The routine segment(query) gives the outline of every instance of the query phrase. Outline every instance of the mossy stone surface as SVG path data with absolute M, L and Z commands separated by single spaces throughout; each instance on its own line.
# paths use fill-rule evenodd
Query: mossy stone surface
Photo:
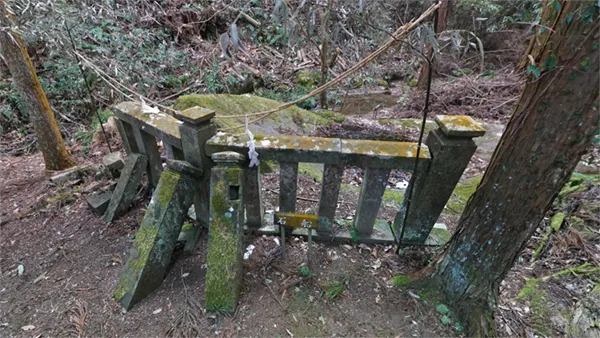
M 446 206 L 445 213 L 457 215 L 461 215 L 464 210 L 466 203 L 470 197 L 474 193 L 482 178 L 482 175 L 479 175 L 458 183 L 453 191 L 452 195 L 449 200 Z
M 126 264 L 113 295 L 116 299 L 125 309 L 129 309 L 161 284 L 168 266 L 187 211 L 191 205 L 195 190 L 194 179 L 172 170 L 168 170 L 162 173 L 161 178 L 150 202 Z
M 219 94 L 212 94 L 210 95 L 187 95 L 179 97 L 174 107 L 176 110 L 183 110 L 197 106 L 209 109 L 215 112 L 216 116 L 215 121 L 219 129 L 222 129 L 241 126 L 245 123 L 245 117 L 233 118 L 220 118 L 226 116 L 250 114 L 269 110 L 277 107 L 282 104 L 277 101 L 264 98 L 248 94 L 241 95 Z M 257 123 L 250 125 L 250 130 L 255 134 L 277 135 L 281 134 L 280 127 L 285 126 L 288 132 L 295 134 L 301 135 L 321 125 L 329 125 L 331 121 L 312 112 L 293 106 L 269 116 Z M 297 124 L 298 118 L 293 116 L 302 116 L 301 125 Z M 255 119 L 257 116 L 252 116 L 248 119 Z
M 242 283 L 243 253 L 243 230 L 244 218 L 243 183 L 245 171 L 231 164 L 218 163 L 211 171 L 210 208 L 210 220 L 205 297 L 207 310 L 222 313 L 233 313 L 238 303 Z M 234 186 L 239 191 L 236 196 L 231 196 L 231 190 Z
M 314 77 L 310 74 L 305 72 L 302 72 L 298 74 L 297 79 L 296 81 L 298 85 L 309 88 L 314 86 L 315 81 Z
M 436 122 L 447 136 L 464 137 L 478 137 L 483 136 L 486 132 L 485 128 L 481 124 L 477 122 L 469 116 L 457 116 L 437 115 L 435 119 Z

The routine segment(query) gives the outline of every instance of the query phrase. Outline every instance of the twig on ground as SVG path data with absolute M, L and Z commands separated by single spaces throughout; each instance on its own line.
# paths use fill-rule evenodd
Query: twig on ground
M 287 311 L 286 307 L 283 305 L 272 289 L 269 284 L 266 278 L 264 281 L 265 286 L 266 285 L 270 292 L 273 297 L 277 302 L 283 310 L 283 311 Z

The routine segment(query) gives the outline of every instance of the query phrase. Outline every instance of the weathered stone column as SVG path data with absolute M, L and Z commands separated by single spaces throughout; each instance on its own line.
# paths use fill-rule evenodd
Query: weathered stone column
M 210 311 L 233 313 L 237 305 L 242 283 L 244 212 L 244 186 L 246 157 L 236 152 L 223 152 L 214 154 L 210 157 L 217 165 L 211 169 L 210 194 L 210 218 L 205 297 L 206 309 Z
M 192 166 L 188 162 L 174 161 L 169 164 L 168 169 L 162 173 L 135 240 L 128 259 L 114 293 L 114 297 L 125 309 L 129 309 L 161 284 L 166 272 L 184 220 L 191 205 L 196 186 L 196 180 L 199 179 L 201 173 L 199 169 Z
M 400 243 L 404 245 L 423 245 L 435 223 L 442 212 L 454 189 L 477 147 L 472 138 L 485 135 L 485 129 L 470 117 L 464 116 L 449 116 L 437 115 L 436 119 L 439 129 L 432 130 L 429 134 L 425 143 L 428 147 L 432 157 L 432 161 L 428 168 L 423 168 L 413 175 L 410 182 L 414 189 L 405 224 L 406 198 L 394 221 L 395 230 L 397 235 L 403 234 Z
M 197 184 L 197 193 L 194 198 L 194 202 L 196 218 L 202 225 L 208 226 L 209 222 L 209 201 L 210 179 L 210 170 L 214 163 L 206 155 L 204 146 L 207 140 L 216 134 L 216 126 L 213 122 L 215 113 L 209 109 L 198 107 L 193 107 L 176 113 L 174 117 L 183 122 L 179 127 L 183 152 L 185 160 L 194 166 L 198 167 L 203 173 L 202 177 Z
M 262 199 L 261 183 L 260 166 L 247 167 L 247 176 L 245 188 L 245 197 L 244 195 L 246 206 L 245 205 L 248 228 L 257 229 L 262 227 L 264 210 Z
M 143 174 L 147 165 L 147 157 L 144 155 L 136 153 L 130 153 L 125 161 L 125 165 L 122 171 L 106 211 L 102 219 L 106 222 L 111 222 L 118 217 L 124 214 L 129 208 L 129 206 L 135 196 Z

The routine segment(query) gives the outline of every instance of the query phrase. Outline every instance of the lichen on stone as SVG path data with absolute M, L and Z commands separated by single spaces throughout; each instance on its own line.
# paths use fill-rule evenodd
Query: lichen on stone
M 241 126 L 245 124 L 244 114 L 250 114 L 270 110 L 278 107 L 281 103 L 277 101 L 247 94 L 241 95 L 219 94 L 213 94 L 209 95 L 190 95 L 180 96 L 174 106 L 175 109 L 182 110 L 196 106 L 207 108 L 214 111 L 216 115 L 215 121 L 218 127 L 222 129 Z M 294 106 L 271 115 L 260 121 L 255 124 L 251 124 L 249 128 L 254 134 L 263 133 L 276 134 L 278 127 L 284 125 L 292 130 L 292 132 L 303 133 L 303 128 L 309 130 L 315 128 L 319 125 L 329 125 L 331 121 L 312 112 Z M 294 122 L 294 114 L 302 116 L 302 122 L 303 126 L 299 126 Z M 232 116 L 230 115 L 243 116 L 238 118 L 219 118 L 225 116 Z
M 242 168 L 223 166 L 212 169 L 211 192 L 209 243 L 207 258 L 206 293 L 205 297 L 207 310 L 222 313 L 232 313 L 236 308 L 241 285 L 243 249 L 242 244 L 242 227 L 239 223 L 243 221 L 243 214 L 240 209 L 244 200 L 229 200 L 229 186 L 236 183 L 240 183 L 243 173 Z

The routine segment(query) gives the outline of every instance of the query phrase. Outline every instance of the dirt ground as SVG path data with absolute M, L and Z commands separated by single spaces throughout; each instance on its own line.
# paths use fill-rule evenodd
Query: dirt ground
M 143 200 L 138 201 L 128 214 L 111 224 L 105 224 L 88 209 L 84 197 L 91 182 L 82 182 L 81 188 L 67 189 L 52 186 L 45 177 L 41 155 L 0 158 L 2 174 L 0 178 L 1 241 L 0 336 L 163 336 L 178 323 L 178 317 L 183 313 L 194 313 L 198 336 L 449 336 L 453 333 L 441 324 L 434 308 L 414 299 L 407 291 L 391 287 L 391 276 L 412 271 L 421 265 L 420 261 L 395 256 L 391 247 L 315 244 L 313 264 L 317 277 L 303 281 L 297 271 L 306 260 L 306 243 L 297 238 L 290 242 L 290 260 L 269 260 L 270 252 L 278 246 L 273 237 L 246 237 L 247 245 L 252 244 L 257 247 L 244 266 L 245 272 L 243 292 L 238 311 L 232 318 L 210 315 L 202 311 L 207 237 L 205 232 L 192 255 L 177 257 L 161 287 L 125 314 L 111 296 L 132 242 L 132 238 L 144 213 Z M 343 281 L 343 291 L 333 299 L 326 297 L 327 282 Z M 181 335 L 185 326 L 178 326 L 173 335 Z

